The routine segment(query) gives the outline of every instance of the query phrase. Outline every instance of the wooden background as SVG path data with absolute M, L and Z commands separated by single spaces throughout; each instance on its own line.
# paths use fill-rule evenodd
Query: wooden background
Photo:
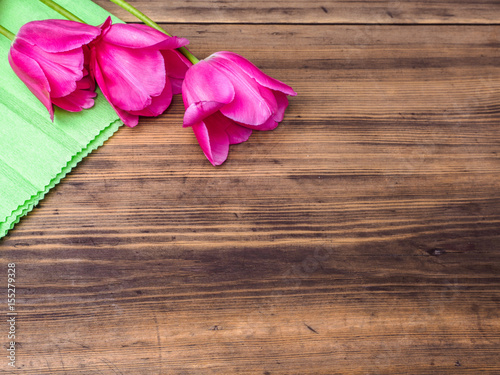
M 201 58 L 221 49 L 241 53 L 270 75 L 291 85 L 297 92 L 281 125 L 273 132 L 254 133 L 249 142 L 231 147 L 228 161 L 221 167 L 212 167 L 202 153 L 190 129 L 182 129 L 183 102 L 177 97 L 168 113 L 156 119 L 142 119 L 137 129 L 122 128 L 106 145 L 90 156 L 0 243 L 4 286 L 8 262 L 17 262 L 18 370 L 10 371 L 2 354 L 0 373 L 45 374 L 491 374 L 500 374 L 500 159 L 500 5 L 497 0 L 399 1 L 232 1 L 144 0 L 131 2 L 174 34 L 190 39 L 192 52 Z M 106 0 L 95 1 L 127 22 L 135 19 Z M 4 323 L 3 349 L 6 345 L 7 327 Z

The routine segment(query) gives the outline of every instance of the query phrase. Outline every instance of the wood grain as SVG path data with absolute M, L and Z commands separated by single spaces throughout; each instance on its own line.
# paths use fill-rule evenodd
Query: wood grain
M 430 1 L 416 0 L 407 1 L 397 0 L 375 1 L 352 1 L 324 0 L 320 2 L 291 0 L 283 1 L 267 1 L 245 0 L 232 1 L 224 0 L 168 0 L 129 0 L 131 4 L 143 11 L 147 10 L 150 16 L 159 22 L 172 23 L 212 23 L 283 24 L 394 24 L 498 24 L 500 19 L 500 6 L 497 0 L 468 1 L 464 0 Z M 135 18 L 118 6 L 106 0 L 92 0 L 127 22 L 136 22 Z
M 0 244 L 2 269 L 15 260 L 18 271 L 18 374 L 495 374 L 500 373 L 500 270 L 499 127 L 500 25 L 210 25 L 204 24 L 165 24 L 165 28 L 190 39 L 192 51 L 201 58 L 224 48 L 243 54 L 269 74 L 290 84 L 297 92 L 281 125 L 273 132 L 254 132 L 249 142 L 231 147 L 228 162 L 214 169 L 204 157 L 190 129 L 181 128 L 183 108 L 177 97 L 166 114 L 156 119 L 142 119 L 137 129 L 122 128 L 106 145 L 87 158 L 28 216 Z M 158 2 L 137 2 L 161 20 L 171 17 L 165 8 L 156 9 Z M 494 5 L 479 3 L 494 12 Z

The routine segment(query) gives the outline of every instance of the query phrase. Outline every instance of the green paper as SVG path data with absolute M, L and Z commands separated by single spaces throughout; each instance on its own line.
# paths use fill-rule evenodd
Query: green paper
M 117 115 L 99 91 L 93 108 L 76 113 L 68 112 L 55 107 L 55 118 L 52 124 L 47 110 L 34 96 L 14 73 L 8 62 L 8 53 L 11 41 L 0 35 L 0 199 L 0 238 L 6 235 L 8 231 L 42 199 L 49 190 L 53 187 L 87 155 L 105 142 L 122 124 Z M 0 0 L 0 24 L 15 34 L 22 25 L 30 21 L 46 19 L 62 19 L 63 17 L 37 0 Z M 90 0 L 59 0 L 58 3 L 88 23 L 94 25 L 100 25 L 110 14 Z M 112 16 L 114 22 L 121 22 L 117 17 Z

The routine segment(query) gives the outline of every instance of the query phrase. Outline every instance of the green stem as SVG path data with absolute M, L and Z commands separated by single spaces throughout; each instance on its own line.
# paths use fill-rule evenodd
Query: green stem
M 169 36 L 172 36 L 164 30 L 156 23 L 147 16 L 123 0 L 109 0 L 118 5 L 136 17 L 140 20 L 145 24 Z M 191 63 L 195 64 L 200 61 L 185 47 L 181 47 L 177 50 L 182 53 Z
M 12 41 L 14 40 L 15 36 L 15 34 L 14 34 L 2 26 L 0 24 L 0 34 L 1 34 Z
M 86 23 L 84 21 L 58 4 L 56 3 L 52 0 L 38 0 L 60 14 L 66 18 L 70 20 L 82 23 Z

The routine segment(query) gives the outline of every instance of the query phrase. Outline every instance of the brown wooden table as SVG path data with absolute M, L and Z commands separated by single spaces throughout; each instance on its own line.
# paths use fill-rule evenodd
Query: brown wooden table
M 17 264 L 17 356 L 18 370 L 10 372 L 3 354 L 0 373 L 38 374 L 500 374 L 500 158 L 500 5 L 497 0 L 402 1 L 223 1 L 139 0 L 131 2 L 174 34 L 190 39 L 192 52 L 201 59 L 220 49 L 241 53 L 267 73 L 291 85 L 297 92 L 281 125 L 272 132 L 254 133 L 249 142 L 231 147 L 228 161 L 222 167 L 212 167 L 203 155 L 191 130 L 182 128 L 183 104 L 179 96 L 165 115 L 155 119 L 142 119 L 137 129 L 122 128 L 106 145 L 86 159 L 27 217 L 0 243 L 4 285 L 8 262 Z M 95 1 L 127 22 L 135 20 L 107 0 Z M 7 326 L 4 322 L 3 349 L 7 348 Z

